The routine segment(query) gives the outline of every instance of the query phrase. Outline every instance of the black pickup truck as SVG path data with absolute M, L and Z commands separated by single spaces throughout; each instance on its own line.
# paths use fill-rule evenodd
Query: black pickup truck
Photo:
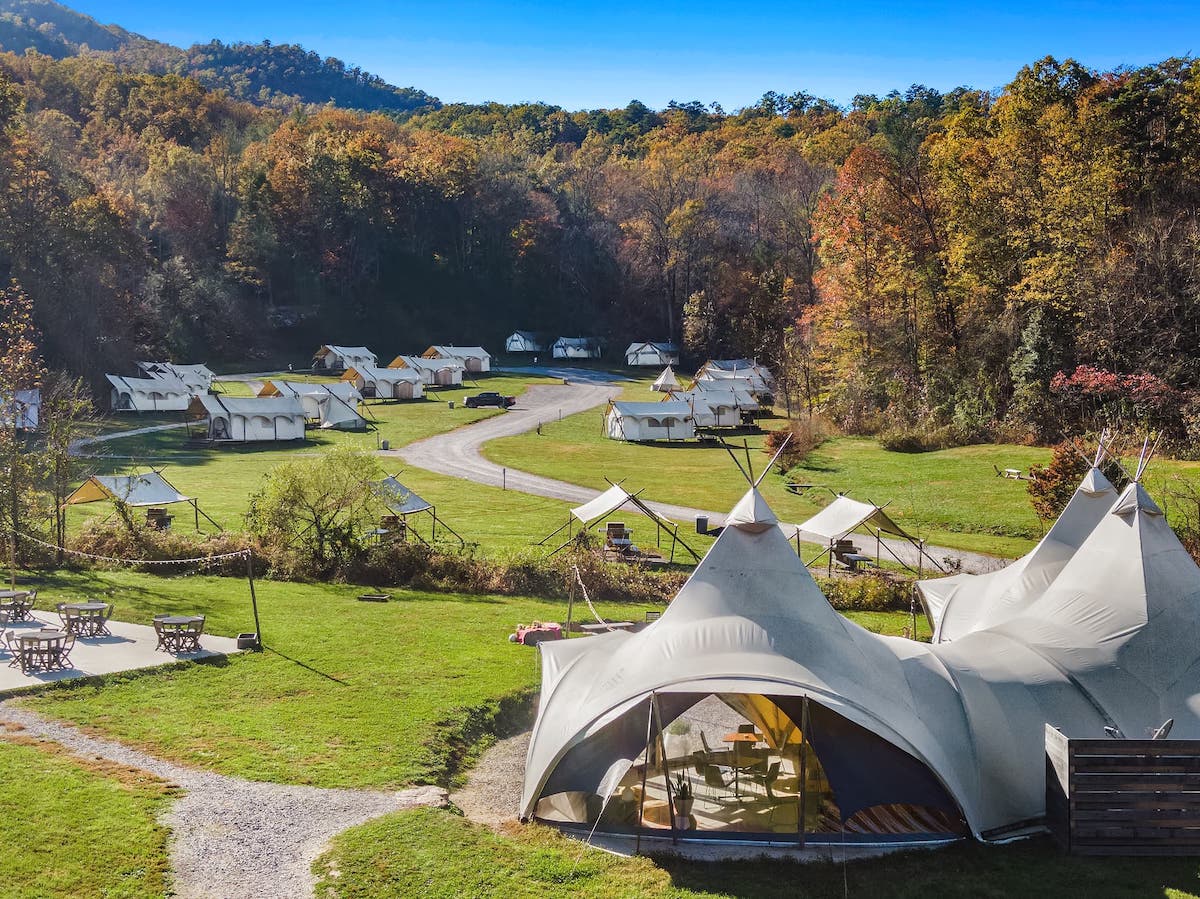
M 469 408 L 473 408 L 493 406 L 505 409 L 514 405 L 516 401 L 516 397 L 502 395 L 496 392 L 483 392 L 473 396 L 467 397 L 464 402 L 464 405 Z

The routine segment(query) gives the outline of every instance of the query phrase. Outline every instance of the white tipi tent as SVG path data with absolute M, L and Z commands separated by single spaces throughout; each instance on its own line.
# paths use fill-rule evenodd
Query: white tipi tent
M 652 384 L 652 390 L 667 393 L 680 389 L 680 385 L 675 375 L 671 365 L 667 365 Z

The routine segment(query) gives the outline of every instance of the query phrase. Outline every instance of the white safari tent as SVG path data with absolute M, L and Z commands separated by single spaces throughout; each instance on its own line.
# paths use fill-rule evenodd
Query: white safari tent
M 206 392 L 211 389 L 215 374 L 205 364 L 181 364 L 166 362 L 152 362 L 142 361 L 137 363 L 138 367 L 150 378 L 171 379 L 182 381 L 197 393 Z
M 363 366 L 356 366 L 347 370 L 342 377 L 343 383 L 352 384 L 366 398 L 391 399 L 421 399 L 424 395 L 420 373 L 410 368 L 379 368 Z
M 416 373 L 422 385 L 440 387 L 461 385 L 465 366 L 457 359 L 427 359 L 421 356 L 399 355 L 389 364 L 389 369 L 402 370 L 410 370 Z
M 305 435 L 306 414 L 300 399 L 293 397 L 236 397 L 201 395 L 194 398 L 188 410 L 190 418 L 203 423 L 203 436 L 213 442 L 256 442 L 302 440 Z
M 312 366 L 313 371 L 339 372 L 352 367 L 361 366 L 372 367 L 378 364 L 377 356 L 367 348 L 362 346 L 353 347 L 332 345 L 322 345 L 314 355 Z
M 143 474 L 106 476 L 102 475 L 93 475 L 64 500 L 64 505 L 84 504 L 100 501 L 107 501 L 134 508 L 166 506 L 179 503 L 187 503 L 193 507 L 196 527 L 199 528 L 199 518 L 202 514 L 208 521 L 220 529 L 219 525 L 199 508 L 197 500 L 184 495 L 165 479 L 160 472 L 152 470 Z
M 105 375 L 111 386 L 111 409 L 115 412 L 154 412 L 187 410 L 192 397 L 198 391 L 179 379 L 165 377 L 143 378 L 130 378 L 114 375 Z
M 605 427 L 607 438 L 635 442 L 659 440 L 678 441 L 693 439 L 696 435 L 692 411 L 686 402 L 666 400 L 658 403 L 632 402 L 611 402 L 605 415 Z
M 860 529 L 877 538 L 877 553 L 885 551 L 894 556 L 887 544 L 878 538 L 885 534 L 905 540 L 912 544 L 920 554 L 940 570 L 942 566 L 925 552 L 923 543 L 908 533 L 888 515 L 884 508 L 873 503 L 856 500 L 844 495 L 839 495 L 825 508 L 798 526 L 798 539 L 823 545 L 827 548 L 808 564 L 810 565 L 830 553 L 834 544 Z M 896 557 L 903 564 L 908 565 Z
M 770 840 L 809 844 L 926 842 L 969 834 L 991 841 L 1029 833 L 1046 815 L 1045 725 L 1074 738 L 1141 737 L 1173 717 L 1172 738 L 1200 739 L 1200 573 L 1153 501 L 1136 482 L 1122 492 L 1045 591 L 1012 618 L 936 646 L 870 633 L 832 610 L 758 492 L 751 490 L 727 518 L 724 530 L 659 620 L 640 631 L 541 643 L 542 692 L 528 755 L 519 814 L 576 831 L 696 839 Z M 684 814 L 675 792 L 679 776 L 694 789 L 694 805 Z
M 315 421 L 322 429 L 360 430 L 367 426 L 366 418 L 357 410 L 363 398 L 356 385 L 345 380 L 337 382 L 307 382 L 272 379 L 264 382 L 256 395 L 260 397 L 282 396 L 298 398 L 309 421 Z
M 709 360 L 697 371 L 694 379 L 699 386 L 706 382 L 744 382 L 744 389 L 757 395 L 769 396 L 773 393 L 775 380 L 769 369 L 753 360 L 742 359 L 734 360 Z
M 0 396 L 0 427 L 10 430 L 33 431 L 38 430 L 40 418 L 41 398 L 40 389 L 17 390 L 10 396 Z
M 460 362 L 467 371 L 474 373 L 486 372 L 490 371 L 491 355 L 480 346 L 467 346 L 463 347 L 435 345 L 430 347 L 422 354 L 422 358 L 433 360 L 454 360 Z
M 732 391 L 704 391 L 695 390 L 691 391 L 674 391 L 668 394 L 663 402 L 682 402 L 688 404 L 696 427 L 709 428 L 739 427 L 742 423 L 742 409 L 737 395 Z
M 546 341 L 534 332 L 521 330 L 517 330 L 507 337 L 505 341 L 505 352 L 510 353 L 533 353 L 546 351 Z
M 651 389 L 658 392 L 668 393 L 680 389 L 680 385 L 671 366 L 667 365 L 653 383 Z
M 679 352 L 677 344 L 665 342 L 635 342 L 630 344 L 626 351 L 626 364 L 630 366 L 647 366 L 654 367 L 678 364 L 679 360 Z
M 556 359 L 600 359 L 602 354 L 600 341 L 593 337 L 560 337 L 551 345 L 552 357 Z

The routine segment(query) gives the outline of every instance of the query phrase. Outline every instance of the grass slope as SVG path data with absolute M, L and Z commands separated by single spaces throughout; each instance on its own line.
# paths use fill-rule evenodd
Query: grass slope
M 930 852 L 914 852 L 849 863 L 765 861 L 699 863 L 670 858 L 622 858 L 585 848 L 545 827 L 511 827 L 498 833 L 442 811 L 427 809 L 393 814 L 341 834 L 314 867 L 320 879 L 318 895 L 332 899 L 356 899 L 422 896 L 434 899 L 469 896 L 479 899 L 534 899 L 541 896 L 628 897 L 674 899 L 839 899 L 845 895 L 896 897 L 900 899 L 991 899 L 1045 895 L 1099 899 L 1123 897 L 1194 897 L 1200 892 L 1196 861 L 1183 859 L 1067 859 L 1045 840 L 995 848 L 972 843 Z
M 146 774 L 112 765 L 84 762 L 53 748 L 53 744 L 36 744 L 11 733 L 0 739 L 0 766 L 7 774 L 0 796 L 0 892 L 13 899 L 42 899 L 50 896 L 115 899 L 163 896 L 168 888 L 167 831 L 156 822 L 169 800 L 169 787 Z

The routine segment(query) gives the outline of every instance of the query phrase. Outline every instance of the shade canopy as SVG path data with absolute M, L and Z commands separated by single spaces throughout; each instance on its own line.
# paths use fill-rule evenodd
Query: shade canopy
M 845 496 L 838 496 L 823 510 L 798 526 L 802 537 L 813 542 L 828 544 L 832 541 L 841 539 L 862 525 L 869 524 L 880 531 L 911 540 L 911 536 L 892 520 L 880 506 L 855 500 Z
M 402 515 L 412 514 L 432 509 L 433 505 L 399 482 L 395 477 L 390 476 L 372 484 L 373 490 L 377 496 L 393 514 Z
M 189 502 L 193 499 L 182 494 L 159 473 L 153 472 L 128 476 L 110 476 L 94 475 L 90 477 L 65 500 L 65 504 L 80 504 L 106 500 L 119 502 L 132 507 L 159 506 L 183 502 Z

